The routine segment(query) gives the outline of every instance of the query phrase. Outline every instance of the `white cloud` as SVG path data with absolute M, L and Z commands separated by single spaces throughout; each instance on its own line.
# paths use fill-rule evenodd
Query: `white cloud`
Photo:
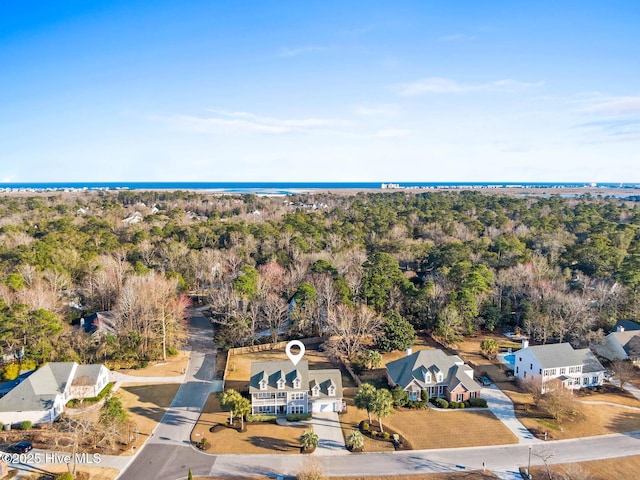
M 279 50 L 277 54 L 280 57 L 294 57 L 303 54 L 324 51 L 328 49 L 327 47 L 315 46 L 304 46 L 302 47 L 284 47 Z
M 402 96 L 414 96 L 428 94 L 436 94 L 440 93 L 449 94 L 453 94 L 466 93 L 478 91 L 505 91 L 509 92 L 527 88 L 543 86 L 543 82 L 522 82 L 511 79 L 505 79 L 479 84 L 464 84 L 452 79 L 439 77 L 428 77 L 417 81 L 399 84 L 395 86 L 396 92 Z
M 615 97 L 600 101 L 584 109 L 584 112 L 591 113 L 609 115 L 640 115 L 640 96 L 626 96 L 624 97 Z
M 232 112 L 213 110 L 212 116 L 202 117 L 187 115 L 155 116 L 147 116 L 148 119 L 166 123 L 177 129 L 195 133 L 253 133 L 277 135 L 291 133 L 307 133 L 314 132 L 327 134 L 338 133 L 335 129 L 348 128 L 351 124 L 345 120 L 322 118 L 283 119 L 260 116 L 247 112 Z

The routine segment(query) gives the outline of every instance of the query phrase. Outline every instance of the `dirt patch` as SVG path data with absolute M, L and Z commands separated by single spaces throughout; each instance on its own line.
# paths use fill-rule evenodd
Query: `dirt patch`
M 132 376 L 145 377 L 178 376 L 183 375 L 188 365 L 189 356 L 189 352 L 185 351 L 180 351 L 177 355 L 168 357 L 166 362 L 161 361 L 155 362 L 150 362 L 149 365 L 143 368 L 135 369 L 126 369 L 118 370 L 118 372 Z
M 180 386 L 179 384 L 170 384 L 154 385 L 153 384 L 125 384 L 119 389 L 117 393 L 122 401 L 123 405 L 129 414 L 129 422 L 137 427 L 138 433 L 134 432 L 134 441 L 130 444 L 137 450 L 154 430 L 171 404 Z M 127 453 L 131 454 L 131 449 Z
M 78 480 L 112 480 L 116 478 L 119 473 L 118 469 L 102 467 L 90 467 L 82 466 L 77 468 L 75 478 Z M 69 471 L 65 465 L 52 465 L 40 470 L 38 473 L 31 473 L 20 478 L 31 480 L 53 480 L 56 475 Z M 50 477 L 46 475 L 50 473 Z
M 413 449 L 427 449 L 465 447 L 488 445 L 500 445 L 518 443 L 517 439 L 513 433 L 489 411 L 468 411 L 460 410 L 450 411 L 418 410 L 407 410 L 403 409 L 395 412 L 383 420 L 383 424 L 406 439 Z M 349 399 L 347 412 L 340 415 L 341 424 L 345 438 L 354 430 L 358 428 L 359 422 L 363 420 L 368 421 L 366 411 L 357 409 Z M 392 443 L 373 441 L 365 439 L 365 451 L 394 451 Z M 459 434 L 463 428 L 464 435 Z

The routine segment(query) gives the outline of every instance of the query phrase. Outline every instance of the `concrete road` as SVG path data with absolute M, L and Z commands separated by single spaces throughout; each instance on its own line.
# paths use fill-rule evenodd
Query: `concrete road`
M 212 330 L 209 320 L 194 310 L 191 317 L 190 340 L 191 355 L 185 378 L 172 403 L 151 437 L 129 466 L 118 478 L 125 480 L 152 478 L 160 479 L 186 477 L 187 470 L 177 476 L 170 472 L 178 472 L 182 466 L 182 460 L 191 457 L 195 458 L 202 455 L 191 446 L 190 434 L 212 389 L 216 358 L 216 351 L 213 345 Z M 203 456 L 208 460 L 204 463 L 211 463 L 210 458 Z

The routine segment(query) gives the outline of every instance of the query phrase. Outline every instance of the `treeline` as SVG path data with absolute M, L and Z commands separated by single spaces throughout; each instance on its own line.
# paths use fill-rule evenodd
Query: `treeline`
M 640 210 L 636 202 L 611 198 L 512 197 L 474 192 L 384 193 L 342 196 L 325 193 L 284 197 L 224 196 L 186 192 L 149 192 L 125 191 L 24 197 L 0 197 L 0 343 L 6 354 L 22 350 L 38 361 L 58 359 L 153 359 L 180 345 L 184 335 L 184 293 L 191 292 L 206 298 L 218 324 L 217 343 L 228 346 L 297 335 L 325 335 L 333 337 L 336 352 L 353 356 L 381 338 L 408 337 L 406 324 L 435 333 L 449 343 L 480 328 L 519 327 L 541 342 L 567 340 L 580 345 L 609 328 L 617 318 L 638 318 L 640 274 Z M 81 316 L 105 309 L 114 313 L 120 334 L 97 342 L 81 336 L 69 326 Z M 384 340 L 385 350 L 403 345 Z

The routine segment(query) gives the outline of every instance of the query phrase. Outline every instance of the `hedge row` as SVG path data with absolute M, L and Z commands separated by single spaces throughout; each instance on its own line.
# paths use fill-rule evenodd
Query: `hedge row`
M 91 397 L 83 399 L 72 399 L 67 403 L 67 407 L 72 408 L 76 408 L 81 405 L 88 405 L 93 404 L 98 402 L 107 396 L 111 391 L 115 383 L 109 382 L 96 397 Z
M 312 415 L 311 413 L 308 413 L 304 414 L 290 414 L 286 416 L 286 420 L 290 422 L 294 422 L 310 420 L 312 419 Z

